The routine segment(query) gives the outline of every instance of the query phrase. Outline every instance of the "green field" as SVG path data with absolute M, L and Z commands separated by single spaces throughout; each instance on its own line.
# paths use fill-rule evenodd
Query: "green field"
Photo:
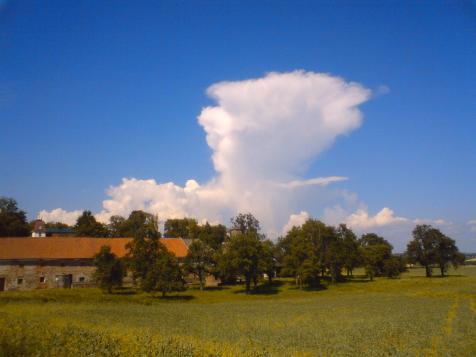
M 476 266 L 467 266 L 455 271 L 447 278 L 423 278 L 423 269 L 414 269 L 397 279 L 380 278 L 372 282 L 357 278 L 351 282 L 328 286 L 324 289 L 308 291 L 296 289 L 290 281 L 280 280 L 272 288 L 264 287 L 252 295 L 245 295 L 242 287 L 229 287 L 201 292 L 194 289 L 163 299 L 157 296 L 124 290 L 112 295 L 106 295 L 95 289 L 59 290 L 24 292 L 5 292 L 0 294 L 0 356 L 237 356 L 241 355 L 258 356 L 387 356 L 476 356 Z

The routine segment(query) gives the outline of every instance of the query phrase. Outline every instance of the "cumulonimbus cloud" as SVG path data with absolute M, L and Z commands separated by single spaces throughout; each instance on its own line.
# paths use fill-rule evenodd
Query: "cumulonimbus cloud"
M 158 183 L 152 179 L 124 178 L 119 185 L 110 187 L 107 191 L 109 198 L 103 201 L 103 210 L 95 215 L 102 221 L 107 221 L 111 215 L 128 215 L 131 210 L 142 209 L 158 215 L 160 219 L 175 217 L 193 216 L 201 220 L 227 223 L 230 217 L 239 212 L 251 212 L 258 217 L 267 232 L 279 234 L 291 215 L 302 211 L 318 213 L 331 203 L 345 205 L 351 195 L 342 190 L 326 186 L 347 178 L 339 176 L 307 178 L 306 174 L 311 162 L 334 143 L 339 136 L 348 134 L 360 126 L 362 122 L 362 114 L 358 107 L 370 98 L 371 91 L 358 84 L 328 74 L 300 71 L 284 73 L 270 73 L 261 78 L 240 81 L 215 83 L 206 91 L 217 105 L 203 108 L 197 119 L 205 131 L 207 143 L 212 150 L 212 159 L 216 174 L 208 183 L 200 184 L 192 179 L 182 186 L 172 182 Z M 48 212 L 43 210 L 40 215 L 48 220 L 64 220 L 66 213 L 59 209 Z

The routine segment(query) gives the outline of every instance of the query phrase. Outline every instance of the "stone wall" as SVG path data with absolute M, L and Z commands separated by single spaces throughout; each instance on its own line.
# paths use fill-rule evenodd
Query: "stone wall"
M 63 288 L 94 287 L 93 275 L 95 268 L 92 264 L 92 260 L 87 259 L 79 260 L 63 260 L 37 261 L 33 260 L 29 261 L 0 261 L 0 277 L 5 279 L 4 290 L 8 291 L 15 290 L 25 290 L 55 288 Z M 124 279 L 125 286 L 131 283 L 131 279 L 130 275 Z

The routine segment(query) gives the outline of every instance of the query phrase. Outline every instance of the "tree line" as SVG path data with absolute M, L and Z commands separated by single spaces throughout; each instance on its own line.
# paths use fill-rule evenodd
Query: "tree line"
M 156 216 L 138 210 L 132 212 L 128 217 L 112 216 L 108 224 L 99 223 L 90 211 L 84 211 L 72 228 L 74 235 L 96 237 L 132 237 L 127 256 L 122 259 L 115 257 L 108 247 L 103 247 L 94 260 L 97 267 L 96 278 L 99 285 L 107 289 L 120 285 L 126 270 L 131 271 L 134 282 L 145 291 L 160 291 L 164 294 L 185 288 L 184 276 L 193 275 L 198 280 L 200 288 L 204 287 L 206 277 L 210 275 L 224 283 L 244 282 L 246 292 L 250 292 L 265 276 L 270 284 L 274 276 L 293 277 L 298 287 L 317 287 L 326 279 L 337 283 L 351 277 L 355 268 L 362 267 L 370 281 L 379 276 L 398 277 L 408 264 L 419 264 L 425 268 L 426 276 L 431 277 L 434 266 L 439 269 L 441 276 L 445 275 L 450 265 L 457 267 L 464 262 L 464 255 L 460 253 L 454 240 L 430 225 L 417 225 L 414 229 L 405 254 L 394 254 L 392 245 L 384 238 L 374 233 L 366 233 L 359 237 L 345 224 L 334 227 L 315 219 L 308 219 L 301 227 L 294 227 L 275 242 L 267 239 L 261 230 L 259 221 L 251 214 L 239 214 L 231 220 L 230 231 L 223 225 L 198 224 L 194 218 L 168 219 L 164 225 L 164 237 L 179 237 L 191 240 L 187 257 L 181 262 L 160 243 L 161 236 Z M 0 198 L 0 236 L 27 235 L 30 230 L 25 213 L 19 209 L 13 199 Z M 67 225 L 58 223 L 62 228 Z
M 413 231 L 413 238 L 409 243 L 405 254 L 394 254 L 392 245 L 384 238 L 374 233 L 366 233 L 359 237 L 344 224 L 334 227 L 314 219 L 308 219 L 301 227 L 294 227 L 284 236 L 274 242 L 268 239 L 262 234 L 259 221 L 251 214 L 239 214 L 231 220 L 231 227 L 228 232 L 223 225 L 200 225 L 192 218 L 176 219 L 167 221 L 165 231 L 174 236 L 184 236 L 191 240 L 188 254 L 183 262 L 179 262 L 159 241 L 160 236 L 154 216 L 142 212 L 143 221 L 128 248 L 130 253 L 123 259 L 125 267 L 132 272 L 134 280 L 143 291 L 161 291 L 164 295 L 169 292 L 185 289 L 184 275 L 193 275 L 197 279 L 200 289 L 204 288 L 206 276 L 211 275 L 225 284 L 233 284 L 243 282 L 247 294 L 261 282 L 271 284 L 274 277 L 292 277 L 299 288 L 318 287 L 325 280 L 338 283 L 350 278 L 356 268 L 362 267 L 370 280 L 382 276 L 392 278 L 398 277 L 411 263 L 418 263 L 426 268 L 427 276 L 431 276 L 432 267 L 438 267 L 442 276 L 446 273 L 450 265 L 457 267 L 464 262 L 464 255 L 458 251 L 454 240 L 444 235 L 437 229 L 427 225 L 417 225 Z M 99 272 L 101 264 L 97 264 Z M 115 275 L 111 269 L 111 277 Z

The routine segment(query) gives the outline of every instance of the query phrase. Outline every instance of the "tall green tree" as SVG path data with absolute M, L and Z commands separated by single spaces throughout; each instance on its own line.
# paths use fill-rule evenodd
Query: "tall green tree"
M 193 239 L 197 237 L 199 229 L 199 227 L 196 219 L 192 218 L 184 218 L 180 219 L 169 219 L 165 221 L 164 228 L 164 233 L 165 237 L 171 237 L 187 239 Z
M 425 267 L 426 277 L 432 277 L 432 265 L 436 262 L 437 250 L 437 246 L 439 231 L 428 225 L 417 225 L 412 232 L 413 238 L 407 245 L 407 254 L 411 262 L 420 264 Z
M 373 280 L 375 276 L 380 276 L 384 274 L 384 268 L 386 260 L 391 258 L 393 246 L 383 238 L 373 233 L 363 234 L 360 240 L 360 253 L 364 267 L 369 278 Z
M 440 270 L 441 276 L 444 276 L 449 266 L 452 265 L 456 268 L 464 262 L 464 256 L 459 251 L 454 240 L 443 234 L 440 230 L 429 225 L 417 225 L 412 232 L 413 236 L 413 240 L 408 243 L 407 248 L 407 255 L 412 262 L 420 264 L 425 267 L 426 275 L 428 277 L 432 276 L 432 268 L 435 264 Z
M 94 257 L 94 264 L 96 268 L 93 277 L 98 285 L 101 289 L 106 290 L 111 293 L 113 287 L 121 287 L 125 270 L 124 269 L 121 261 L 115 254 L 111 252 L 111 248 L 108 246 L 102 246 L 100 250 Z
M 320 284 L 320 274 L 324 274 L 326 255 L 323 242 L 323 233 L 325 228 L 322 222 L 310 219 L 302 227 L 294 227 L 289 231 L 285 237 L 279 239 L 278 244 L 278 250 L 282 266 L 282 274 L 295 277 L 296 285 L 302 288 L 306 285 L 312 286 L 316 286 Z
M 435 259 L 440 271 L 441 276 L 444 276 L 448 269 L 449 265 L 452 265 L 456 269 L 460 265 L 464 263 L 465 258 L 464 254 L 460 253 L 456 245 L 456 241 L 448 237 L 440 232 L 437 236 L 436 251 Z
M 357 237 L 352 230 L 344 224 L 340 224 L 336 232 L 341 241 L 342 251 L 343 257 L 343 266 L 346 270 L 347 276 L 352 276 L 353 270 L 361 264 L 362 259 L 360 255 L 359 244 Z
M 226 239 L 227 235 L 227 230 L 225 226 L 220 224 L 218 225 L 210 225 L 208 222 L 204 225 L 199 227 L 198 239 L 205 243 L 212 249 L 216 252 L 219 250 Z
M 245 277 L 246 293 L 249 293 L 251 289 L 251 283 L 252 281 L 256 283 L 260 273 L 260 262 L 262 255 L 262 247 L 261 242 L 257 233 L 240 233 L 232 236 L 224 245 L 222 254 L 220 258 L 220 267 L 223 275 L 235 274 Z
M 250 213 L 239 213 L 238 215 L 231 219 L 231 223 L 232 229 L 239 231 L 243 234 L 249 234 L 247 233 L 255 234 L 259 234 L 260 230 L 261 230 L 259 221 Z M 261 239 L 263 237 L 260 235 Z
M 144 288 L 144 282 L 148 273 L 152 268 L 161 253 L 166 251 L 166 247 L 160 243 L 160 232 L 154 228 L 154 224 L 149 224 L 146 222 L 141 226 L 134 230 L 134 237 L 132 241 L 127 244 L 128 253 L 126 256 L 127 267 L 132 271 L 134 282 L 138 282 Z
M 158 226 L 158 220 L 156 216 L 152 214 L 145 212 L 141 210 L 136 210 L 131 212 L 128 218 L 121 224 L 120 233 L 122 236 L 129 237 L 138 237 L 155 238 L 160 238 L 160 234 Z
M 126 220 L 124 217 L 118 215 L 114 215 L 110 217 L 108 226 L 107 227 L 109 232 L 109 236 L 112 237 L 127 237 L 125 224 Z
M 85 210 L 78 218 L 73 230 L 76 236 L 91 237 L 107 237 L 108 233 L 107 228 L 101 223 L 97 221 L 91 211 Z
M 207 276 L 212 272 L 215 265 L 214 252 L 206 243 L 201 240 L 194 240 L 189 247 L 188 254 L 184 262 L 184 267 L 187 272 L 195 275 L 199 281 L 200 290 L 203 290 L 205 284 L 205 280 Z
M 261 266 L 260 270 L 267 274 L 269 284 L 271 284 L 272 280 L 276 273 L 277 267 L 277 258 L 276 260 L 277 253 L 277 249 L 275 244 L 270 240 L 265 239 L 261 243 L 262 247 L 261 248 L 262 256 L 261 262 Z
M 26 218 L 26 213 L 18 208 L 17 202 L 12 198 L 0 197 L 0 237 L 7 237 L 26 236 L 30 235 L 30 228 Z
M 180 291 L 185 288 L 185 284 L 180 266 L 177 258 L 171 253 L 166 250 L 160 249 L 156 259 L 153 260 L 142 281 L 142 289 L 147 292 L 156 291 L 161 291 L 163 298 L 168 293 L 175 291 Z

